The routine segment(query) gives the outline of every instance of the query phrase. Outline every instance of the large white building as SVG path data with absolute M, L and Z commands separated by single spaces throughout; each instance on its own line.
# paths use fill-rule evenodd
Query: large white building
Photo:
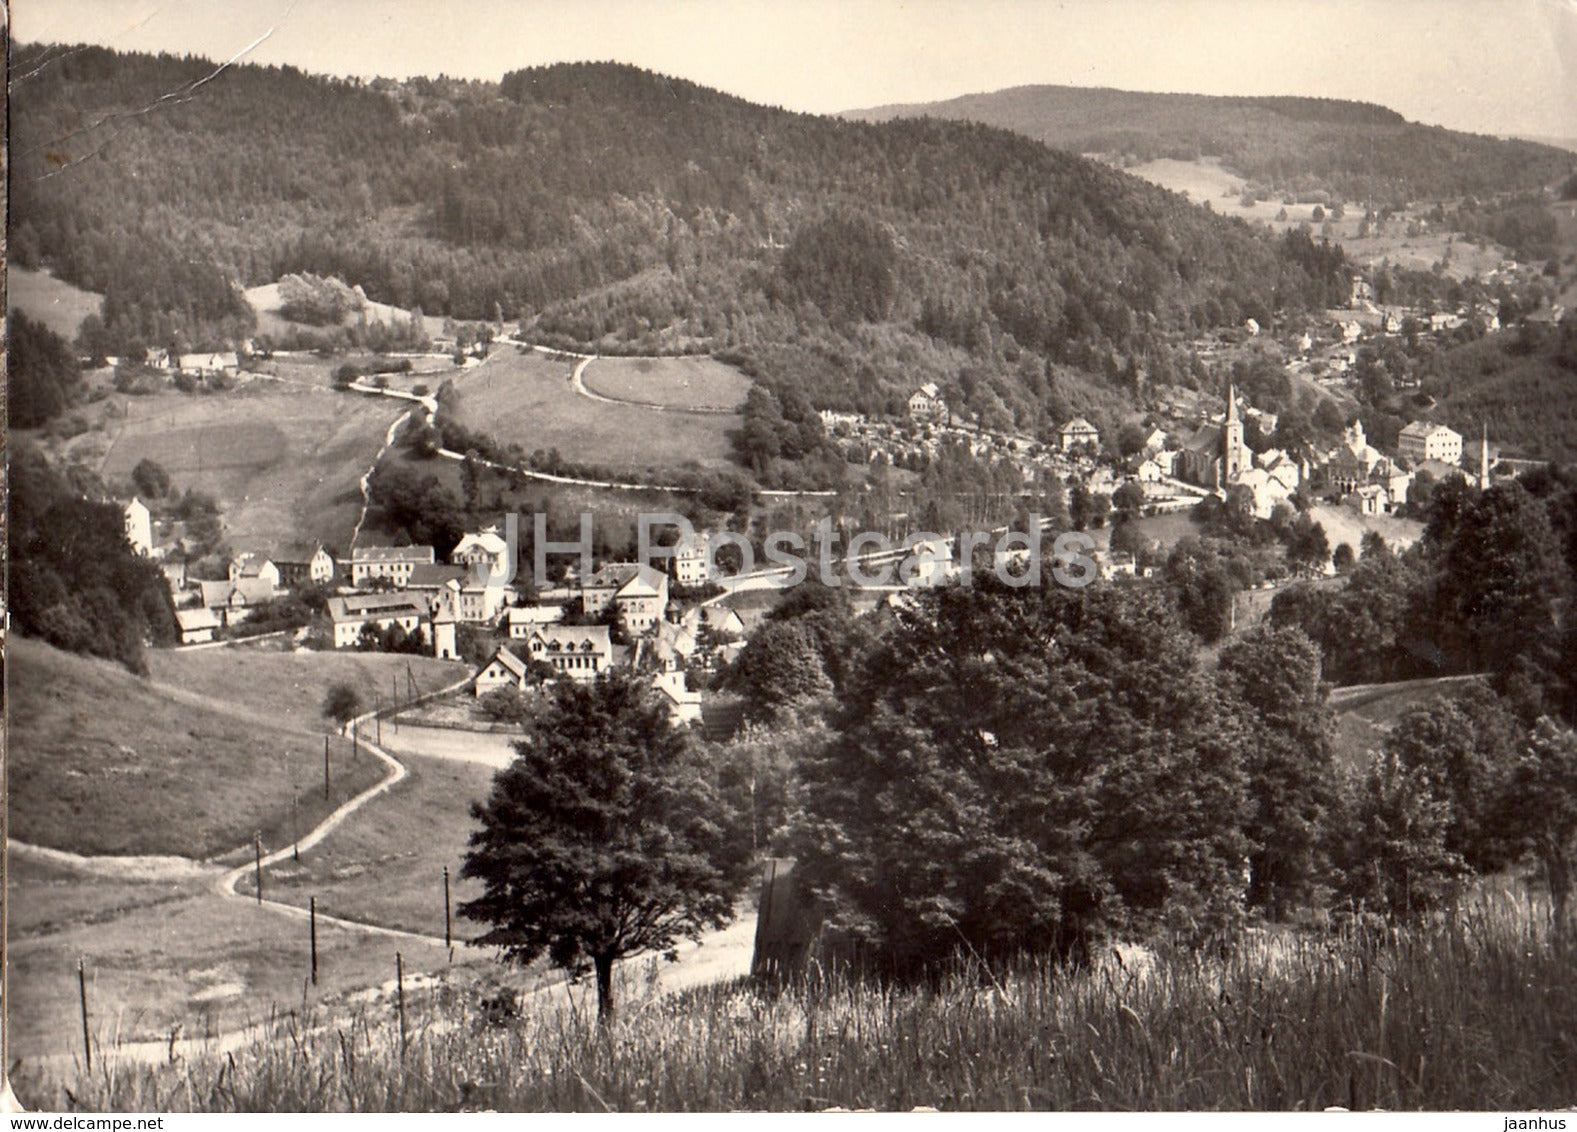
M 124 528 L 127 540 L 136 554 L 143 556 L 151 555 L 153 549 L 151 516 L 148 507 L 139 499 L 135 497 L 123 505 Z
M 1416 466 L 1427 460 L 1433 460 L 1452 465 L 1459 465 L 1461 460 L 1463 439 L 1460 434 L 1445 426 L 1424 421 L 1413 421 L 1400 431 L 1398 439 L 1398 450 Z
M 432 546 L 365 546 L 353 548 L 351 554 L 351 582 L 359 585 L 386 578 L 396 587 L 404 587 L 409 580 L 412 570 L 419 565 L 433 565 L 435 560 Z

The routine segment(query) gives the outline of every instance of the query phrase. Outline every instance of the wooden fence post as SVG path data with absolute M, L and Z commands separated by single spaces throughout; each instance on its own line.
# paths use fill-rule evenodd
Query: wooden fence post
M 310 976 L 312 985 L 318 985 L 318 957 L 316 919 L 316 897 L 309 897 L 310 947 Z
M 261 861 L 262 855 L 261 851 L 260 834 L 254 836 L 255 869 L 256 901 L 260 906 L 263 901 L 263 878 L 261 868 Z
M 407 1050 L 407 1036 L 405 998 L 403 978 L 403 959 L 401 953 L 397 952 L 396 956 L 397 974 L 397 995 L 402 1063 L 405 1059 Z
M 444 904 L 445 924 L 445 940 L 446 948 L 452 949 L 452 923 L 450 873 L 447 864 L 443 869 Z
M 85 969 L 84 960 L 79 956 L 78 969 L 79 989 L 81 1012 L 82 1030 L 84 1045 L 86 1069 L 89 1074 L 92 1070 L 92 1051 L 89 1024 L 88 1004 L 85 977 Z
M 329 737 L 325 734 L 323 767 L 324 771 L 324 797 L 326 801 L 329 800 L 331 791 Z

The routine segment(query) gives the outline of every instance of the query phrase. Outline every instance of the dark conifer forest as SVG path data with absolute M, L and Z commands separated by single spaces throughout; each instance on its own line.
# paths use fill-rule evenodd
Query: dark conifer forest
M 1127 398 L 1140 380 L 1187 380 L 1183 336 L 1202 328 L 1327 304 L 1347 286 L 1340 251 L 1264 235 L 1120 173 L 996 128 L 931 120 L 869 125 L 781 111 L 619 64 L 567 64 L 513 72 L 497 84 L 441 79 L 350 81 L 311 76 L 289 67 L 226 66 L 199 59 L 20 45 L 14 60 L 12 259 L 104 295 L 102 347 L 125 352 L 142 346 L 218 347 L 256 332 L 242 290 L 296 271 L 340 277 L 386 304 L 455 318 L 522 321 L 535 338 L 612 352 L 726 352 L 771 388 L 796 387 L 820 406 L 888 410 L 921 374 L 962 375 L 954 396 L 985 421 L 1037 426 L 1051 390 L 1073 382 L 1107 398 Z

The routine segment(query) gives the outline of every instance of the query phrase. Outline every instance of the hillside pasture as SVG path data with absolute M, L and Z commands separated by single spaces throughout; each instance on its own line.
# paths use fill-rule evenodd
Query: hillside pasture
M 150 674 L 155 683 L 180 689 L 187 695 L 204 697 L 217 705 L 270 717 L 276 726 L 317 732 L 325 726 L 320 707 L 328 686 L 345 682 L 356 688 L 370 709 L 378 698 L 386 703 L 396 692 L 403 700 L 412 684 L 417 693 L 429 693 L 467 677 L 469 670 L 464 664 L 425 657 L 377 653 L 302 650 L 286 651 L 256 647 L 234 647 L 193 651 L 157 650 L 149 653 Z
M 353 815 L 330 836 L 294 861 L 283 861 L 266 872 L 265 889 L 269 898 L 305 908 L 314 896 L 322 913 L 438 937 L 444 934 L 443 868 L 450 868 L 453 905 L 480 895 L 480 885 L 458 878 L 469 835 L 475 825 L 469 806 L 488 797 L 494 770 L 472 761 L 424 757 L 401 749 L 397 755 L 411 773 L 373 805 Z M 454 915 L 454 935 L 458 941 L 480 933 L 481 925 Z M 251 878 L 243 878 L 240 889 L 253 892 Z M 392 729 L 385 723 L 385 741 L 392 739 Z
M 634 404 L 682 410 L 736 411 L 750 388 L 750 380 L 737 370 L 713 358 L 702 356 L 676 357 L 600 357 L 588 364 L 583 373 L 583 382 L 590 391 L 604 397 Z
M 308 925 L 247 901 L 222 899 L 211 890 L 217 870 L 197 875 L 126 880 L 88 874 L 13 853 L 9 865 L 7 965 L 8 1052 L 13 1064 L 82 1055 L 76 962 L 85 961 L 96 1067 L 123 1056 L 114 1047 L 128 1043 L 131 1055 L 165 1060 L 168 1039 L 233 1039 L 247 1027 L 307 1004 L 344 1002 L 395 979 L 395 950 L 402 952 L 408 986 L 415 986 L 427 975 L 488 961 L 486 953 L 457 948 L 452 960 L 441 944 L 406 938 L 397 941 L 322 922 L 318 928 L 319 983 L 310 986 Z
M 341 739 L 329 799 L 321 791 L 322 737 L 307 730 L 273 731 L 251 714 L 233 714 L 147 682 L 108 662 L 68 654 L 27 638 L 12 638 L 8 645 L 10 835 L 24 842 L 87 855 L 177 855 L 203 859 L 231 852 L 262 832 L 266 844 L 277 846 L 290 840 L 291 795 L 298 797 L 296 820 L 303 831 L 340 803 L 379 780 L 383 768 L 371 758 L 348 759 Z
M 110 481 L 127 479 L 140 459 L 152 459 L 164 467 L 178 490 L 194 488 L 214 494 L 221 503 L 226 539 L 234 546 L 272 546 L 290 540 L 320 540 L 342 554 L 361 508 L 359 479 L 374 462 L 390 426 L 408 407 L 387 400 L 284 385 L 258 378 L 226 393 L 193 396 L 172 392 L 124 400 L 125 416 L 110 423 L 113 432 L 98 470 Z
M 70 343 L 74 341 L 84 317 L 101 311 L 103 295 L 86 291 L 58 279 L 46 272 L 12 267 L 6 272 L 6 297 L 8 310 L 21 310 Z
M 280 312 L 281 302 L 278 282 L 249 288 L 245 292 L 245 297 L 256 314 L 259 333 L 277 336 L 297 330 L 321 330 L 322 328 L 288 319 Z M 409 320 L 409 312 L 369 299 L 361 312 L 346 313 L 339 325 L 352 327 L 363 316 L 370 323 L 402 324 Z M 426 333 L 431 337 L 442 333 L 444 318 L 437 316 L 424 316 L 423 323 Z
M 499 352 L 483 363 L 453 377 L 459 396 L 452 407 L 458 422 L 503 444 L 518 444 L 528 453 L 557 449 L 565 459 L 605 467 L 622 474 L 657 473 L 687 466 L 726 467 L 732 465 L 729 431 L 739 428 L 742 420 L 735 413 L 697 414 L 662 412 L 640 406 L 608 404 L 575 393 L 570 383 L 574 360 L 557 360 L 533 351 Z

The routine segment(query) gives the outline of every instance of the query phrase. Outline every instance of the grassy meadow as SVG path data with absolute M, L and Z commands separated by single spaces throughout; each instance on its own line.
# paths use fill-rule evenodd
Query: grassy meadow
M 83 290 L 56 278 L 47 272 L 13 267 L 6 272 L 7 307 L 11 309 L 20 309 L 46 326 L 69 343 L 74 341 L 83 320 L 87 315 L 101 311 L 103 295 Z
M 450 868 L 454 905 L 481 894 L 476 884 L 458 878 L 471 826 L 470 805 L 489 793 L 494 770 L 476 763 L 423 757 L 402 752 L 398 755 L 410 774 L 374 804 L 351 816 L 329 837 L 293 861 L 282 861 L 267 871 L 264 890 L 270 899 L 305 907 L 316 896 L 319 912 L 437 937 L 444 935 L 443 868 Z M 477 924 L 454 917 L 455 939 L 477 934 Z M 255 892 L 250 878 L 242 878 L 241 891 Z M 385 739 L 392 739 L 392 727 L 384 725 Z
M 662 413 L 636 405 L 612 405 L 575 394 L 570 383 L 574 360 L 556 360 L 538 352 L 498 350 L 484 364 L 468 369 L 453 379 L 460 396 L 455 413 L 457 421 L 504 444 L 519 443 L 527 453 L 557 448 L 567 460 L 590 462 L 625 473 L 647 470 L 670 470 L 686 466 L 731 467 L 729 430 L 740 427 L 738 414 L 692 414 Z
M 86 855 L 176 855 L 200 859 L 221 855 L 248 844 L 260 830 L 267 845 L 288 841 L 292 793 L 298 796 L 297 819 L 301 830 L 382 777 L 383 766 L 371 759 L 339 760 L 327 801 L 321 790 L 322 729 L 303 720 L 291 729 L 270 728 L 264 715 L 226 711 L 224 706 L 152 684 L 109 662 L 65 653 L 39 642 L 13 636 L 8 643 L 10 835 L 20 841 Z M 213 659 L 227 656 L 229 649 L 192 654 Z
M 600 357 L 589 364 L 581 378 L 589 390 L 604 397 L 646 405 L 658 405 L 675 409 L 738 410 L 750 387 L 750 380 L 734 368 L 712 358 L 703 356 L 665 357 L 610 357 Z
M 591 1111 L 908 1109 L 976 1110 L 1524 1110 L 1570 1106 L 1577 1059 L 1577 951 L 1572 940 L 1550 937 L 1510 892 L 1475 904 L 1450 920 L 1399 933 L 1248 934 L 1222 950 L 1114 954 L 1073 972 L 1034 961 L 998 971 L 965 962 L 934 986 L 896 988 L 813 972 L 808 984 L 775 993 L 735 980 L 630 1005 L 601 1041 L 594 1021 L 579 1011 L 529 1010 L 508 1025 L 490 1024 L 468 984 L 448 981 L 411 1003 L 407 1050 L 383 1000 L 347 1020 L 319 1012 L 283 1021 L 263 1038 L 226 1056 L 194 1056 L 177 1064 L 106 1064 L 90 1074 L 24 1072 L 12 1078 L 23 1101 L 51 1108 L 135 1110 L 574 1110 Z
M 361 508 L 359 480 L 376 459 L 390 425 L 408 409 L 394 402 L 257 378 L 223 394 L 187 395 L 172 391 L 117 400 L 125 414 L 107 422 L 108 435 L 90 434 L 77 442 L 100 446 L 97 468 L 109 480 L 127 479 L 139 460 L 150 458 L 165 468 L 177 489 L 197 488 L 217 496 L 223 509 L 226 537 L 233 546 L 270 546 L 293 539 L 322 540 L 342 554 Z

